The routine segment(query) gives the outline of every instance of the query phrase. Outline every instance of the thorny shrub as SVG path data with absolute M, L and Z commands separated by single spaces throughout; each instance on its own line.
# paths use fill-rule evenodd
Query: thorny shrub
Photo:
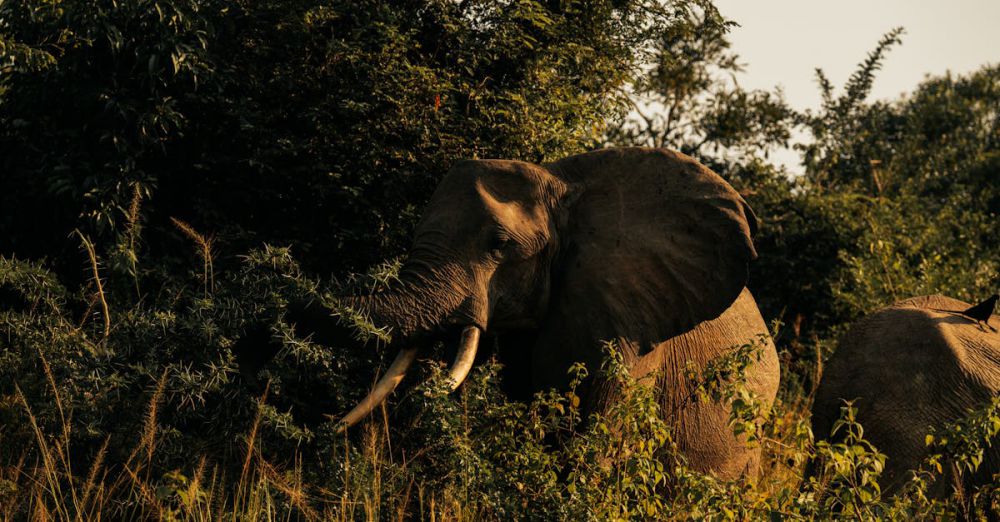
M 927 437 L 933 453 L 899 495 L 886 497 L 877 486 L 884 457 L 866 441 L 849 404 L 836 426 L 842 440 L 812 444 L 800 390 L 786 384 L 770 412 L 747 388 L 746 370 L 759 359 L 764 339 L 753 339 L 688 376 L 701 400 L 722 401 L 732 405 L 731 428 L 765 453 L 761 480 L 726 482 L 691 470 L 674 444 L 671 424 L 662 417 L 655 389 L 630 377 L 615 344 L 606 344 L 606 364 L 593 376 L 581 365 L 572 367 L 570 389 L 546 391 L 525 403 L 508 400 L 498 388 L 499 368 L 494 362 L 478 367 L 458 393 L 448 395 L 443 367 L 424 360 L 418 373 L 424 384 L 406 386 L 373 419 L 345 435 L 336 433 L 336 417 L 362 396 L 381 360 L 378 351 L 319 345 L 298 335 L 286 318 L 288 302 L 305 297 L 327 302 L 360 337 L 386 340 L 386 333 L 330 299 L 318 282 L 302 275 L 288 250 L 268 247 L 246 255 L 239 269 L 215 274 L 215 287 L 206 287 L 202 261 L 183 279 L 141 272 L 147 298 L 137 299 L 128 263 L 103 265 L 100 255 L 80 254 L 105 284 L 92 280 L 77 288 L 65 288 L 42 264 L 0 257 L 0 511 L 5 519 L 123 517 L 191 520 L 221 517 L 335 519 L 418 517 L 493 519 L 627 520 L 632 519 L 797 519 L 980 516 L 998 508 L 996 487 L 959 491 L 946 501 L 927 498 L 928 486 L 947 472 L 974 474 L 1000 427 L 1000 400 Z M 613 381 L 625 393 L 606 411 L 584 416 L 576 389 L 591 376 Z M 240 367 L 239 338 L 265 334 L 279 347 L 271 360 L 252 375 Z M 381 285 L 393 276 L 392 264 L 353 284 Z

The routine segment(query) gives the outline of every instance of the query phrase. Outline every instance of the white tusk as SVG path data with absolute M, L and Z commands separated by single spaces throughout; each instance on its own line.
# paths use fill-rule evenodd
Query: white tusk
M 408 369 L 415 360 L 417 352 L 416 348 L 401 350 L 381 378 L 377 381 L 372 390 L 364 399 L 340 420 L 337 432 L 339 433 L 344 431 L 366 417 L 387 398 L 402 380 Z
M 480 334 L 479 328 L 475 326 L 468 326 L 463 329 L 460 346 L 455 359 L 449 371 L 449 386 L 452 391 L 458 388 L 466 378 L 473 365 L 476 356 Z

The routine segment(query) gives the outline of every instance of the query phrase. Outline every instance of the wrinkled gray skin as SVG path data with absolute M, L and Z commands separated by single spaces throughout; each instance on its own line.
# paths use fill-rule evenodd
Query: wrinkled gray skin
M 971 307 L 968 303 L 938 295 L 910 298 L 869 315 L 854 325 L 841 340 L 822 376 L 813 407 L 813 431 L 817 438 L 827 437 L 845 399 L 856 399 L 858 420 L 864 428 L 864 436 L 888 457 L 881 483 L 883 491 L 894 492 L 911 477 L 907 471 L 918 467 L 927 454 L 925 438 L 931 427 L 940 428 L 965 416 L 971 408 L 982 407 L 1000 392 L 1000 334 L 977 325 L 974 320 L 942 310 L 960 311 Z M 1000 446 L 994 443 L 978 473 L 966 482 L 965 486 L 981 484 L 1000 469 Z M 954 479 L 950 476 L 933 484 L 931 493 L 938 497 L 950 494 Z M 999 324 L 995 314 L 990 323 Z
M 755 256 L 751 236 L 756 227 L 755 216 L 737 192 L 717 175 L 685 155 L 660 149 L 626 148 L 594 151 L 542 166 L 517 161 L 483 160 L 459 162 L 446 174 L 426 208 L 396 287 L 380 294 L 348 300 L 353 307 L 370 312 L 375 323 L 390 325 L 397 340 L 437 329 L 477 326 L 496 342 L 500 359 L 506 366 L 505 387 L 513 396 L 528 397 L 534 391 L 568 385 L 567 369 L 576 361 L 585 362 L 592 376 L 600 373 L 601 340 L 618 340 L 631 373 L 639 378 L 653 371 L 665 370 L 657 383 L 664 412 L 677 425 L 679 442 L 694 468 L 730 478 L 758 469 L 759 449 L 747 449 L 727 425 L 729 410 L 727 406 L 690 401 L 683 374 L 687 360 L 700 365 L 768 331 L 751 294 L 745 289 L 749 263 Z M 770 404 L 776 394 L 779 372 L 774 346 L 767 345 L 762 360 L 750 369 L 751 388 Z M 585 411 L 599 411 L 617 395 L 606 382 L 588 382 L 583 394 Z

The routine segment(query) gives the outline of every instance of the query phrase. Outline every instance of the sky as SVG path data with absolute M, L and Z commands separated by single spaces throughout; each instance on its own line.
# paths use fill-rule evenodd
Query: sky
M 808 0 L 715 0 L 715 4 L 723 15 L 739 24 L 730 33 L 733 50 L 739 55 L 746 70 L 738 79 L 742 87 L 766 89 L 781 86 L 789 103 L 797 109 L 817 108 L 821 100 L 814 70 L 820 67 L 835 86 L 841 87 L 857 66 L 875 46 L 882 35 L 898 25 L 905 28 L 901 44 L 890 51 L 873 85 L 872 99 L 893 99 L 911 90 L 927 75 L 941 75 L 948 71 L 958 74 L 970 72 L 988 63 L 1000 63 L 1000 0 L 850 0 L 830 1 Z M 789 151 L 780 151 L 771 159 L 787 166 L 793 172 L 798 172 L 797 156 Z

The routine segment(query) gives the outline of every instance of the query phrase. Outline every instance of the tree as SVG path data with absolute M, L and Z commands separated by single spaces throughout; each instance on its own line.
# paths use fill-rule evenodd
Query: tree
M 471 157 L 501 157 L 540 161 L 584 150 L 601 136 L 604 121 L 624 109 L 623 89 L 660 35 L 709 2 L 636 0 L 583 2 L 485 1 L 361 1 L 271 0 L 263 2 L 204 0 L 117 2 L 98 0 L 38 6 L 30 0 L 0 5 L 0 107 L 0 191 L 6 216 L 0 223 L 6 255 L 67 257 L 67 233 L 77 227 L 99 235 L 98 245 L 122 229 L 135 191 L 140 193 L 149 249 L 169 256 L 180 237 L 169 223 L 172 216 L 218 236 L 224 249 L 236 253 L 264 242 L 290 245 L 309 268 L 332 272 L 361 268 L 403 251 L 420 207 L 453 160 Z M 51 210 L 38 217 L 37 207 Z
M 738 55 L 732 51 L 727 34 L 734 22 L 727 20 L 714 8 L 687 12 L 682 22 L 673 25 L 658 42 L 652 63 L 632 87 L 630 97 L 631 113 L 621 124 L 609 130 L 607 140 L 611 143 L 673 148 L 698 158 L 723 170 L 733 161 L 744 161 L 757 155 L 766 156 L 771 147 L 787 145 L 794 113 L 784 101 L 780 91 L 747 90 L 740 87 L 736 77 L 742 70 Z

